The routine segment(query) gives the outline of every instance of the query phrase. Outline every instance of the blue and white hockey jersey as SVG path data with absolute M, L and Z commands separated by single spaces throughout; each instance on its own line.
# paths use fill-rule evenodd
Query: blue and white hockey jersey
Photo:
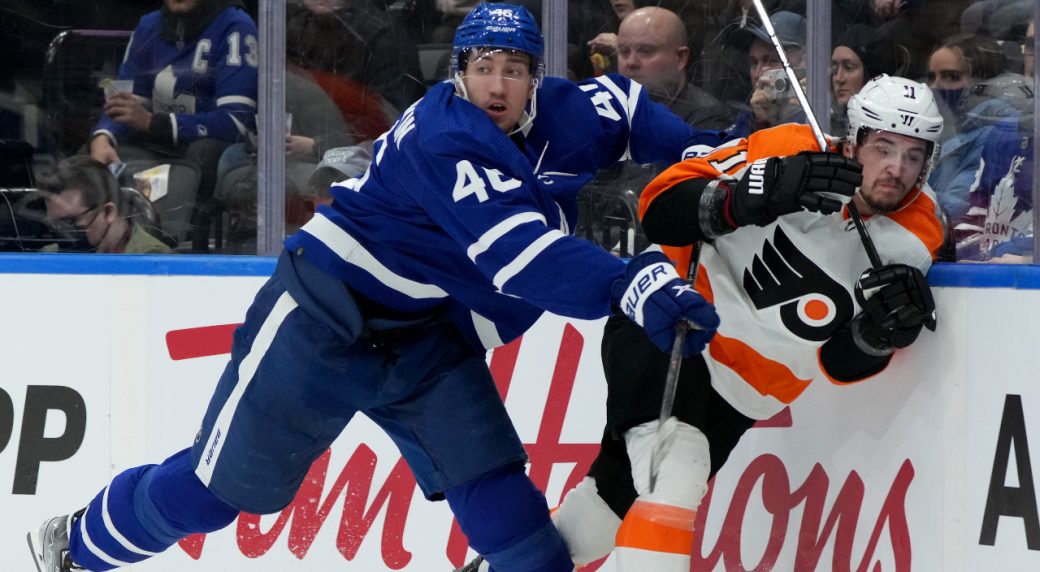
M 198 36 L 179 42 L 165 36 L 162 11 L 151 12 L 142 17 L 134 31 L 118 75 L 120 79 L 133 80 L 135 94 L 152 113 L 171 114 L 172 141 L 162 141 L 177 146 L 203 137 L 233 142 L 242 138 L 254 127 L 258 86 L 258 61 L 257 28 L 251 17 L 235 2 L 229 2 L 230 6 L 217 13 Z M 127 125 L 115 122 L 103 114 L 92 134 L 105 133 L 118 144 L 134 134 Z
M 333 200 L 285 244 L 371 300 L 404 313 L 445 309 L 476 345 L 491 349 L 524 333 L 545 310 L 574 318 L 593 319 L 609 314 L 611 284 L 623 275 L 624 263 L 599 247 L 569 235 L 577 219 L 577 193 L 600 168 L 630 156 L 636 162 L 670 164 L 680 159 L 686 146 L 714 147 L 722 142 L 722 133 L 695 130 L 673 115 L 665 106 L 651 102 L 641 85 L 614 74 L 576 83 L 547 76 L 538 91 L 537 113 L 516 144 L 475 105 L 455 95 L 450 82 L 436 85 L 375 142 L 373 163 L 362 177 L 332 186 Z

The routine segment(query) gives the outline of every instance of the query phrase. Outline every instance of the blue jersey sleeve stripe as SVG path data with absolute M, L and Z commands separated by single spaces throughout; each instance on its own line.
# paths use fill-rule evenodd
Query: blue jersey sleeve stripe
M 497 289 L 501 291 L 505 283 L 525 269 L 530 262 L 553 243 L 560 239 L 565 238 L 567 235 L 557 230 L 550 230 L 534 241 L 526 248 L 513 260 L 503 267 L 493 278 L 493 283 Z
M 370 252 L 353 237 L 322 214 L 318 213 L 300 229 L 323 243 L 335 254 L 344 261 L 365 271 L 388 288 L 415 299 L 446 298 L 448 293 L 434 285 L 417 282 L 399 275 L 385 266 Z
M 487 231 L 474 243 L 467 250 L 467 255 L 471 261 L 476 262 L 476 258 L 488 250 L 492 245 L 496 241 L 518 226 L 525 223 L 532 222 L 539 222 L 546 225 L 546 220 L 542 214 L 536 212 L 530 211 L 511 216 L 493 227 Z
M 485 349 L 491 349 L 501 346 L 505 343 L 502 339 L 494 322 L 472 310 L 470 312 L 473 327 L 481 343 Z
M 216 105 L 219 107 L 239 104 L 244 105 L 255 109 L 257 106 L 257 101 L 251 98 L 239 95 L 234 95 L 230 96 L 224 96 L 216 99 Z

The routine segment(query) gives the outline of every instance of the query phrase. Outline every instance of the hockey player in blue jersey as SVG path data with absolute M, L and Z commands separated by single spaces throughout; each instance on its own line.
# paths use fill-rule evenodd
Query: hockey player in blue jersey
M 142 17 L 134 31 L 118 76 L 122 80 L 132 80 L 132 92 L 107 88 L 104 112 L 91 135 L 89 150 L 92 157 L 107 165 L 136 159 L 163 162 L 170 157 L 184 158 L 198 165 L 201 174 L 192 222 L 198 226 L 208 223 L 207 215 L 199 210 L 211 196 L 216 182 L 216 166 L 221 153 L 230 143 L 241 140 L 253 129 L 258 87 L 257 28 L 240 0 L 164 0 L 163 8 Z M 195 248 L 203 249 L 205 232 L 202 236 Z
M 639 85 L 614 74 L 579 84 L 542 76 L 543 39 L 527 9 L 505 4 L 480 4 L 459 25 L 452 57 L 452 80 L 435 86 L 374 144 L 374 160 L 362 177 L 332 186 L 334 200 L 288 241 L 273 276 L 261 289 L 234 337 L 231 360 L 218 384 L 193 445 L 160 463 L 124 470 L 81 511 L 49 520 L 28 536 L 42 570 L 55 572 L 77 566 L 100 571 L 141 561 L 191 534 L 224 528 L 242 511 L 272 514 L 289 504 L 309 467 L 359 411 L 374 421 L 395 441 L 427 499 L 446 499 L 470 542 L 497 571 L 570 571 L 574 567 L 541 495 L 524 472 L 526 454 L 499 397 L 485 360 L 485 350 L 519 337 L 545 310 L 577 318 L 600 318 L 621 307 L 661 349 L 669 348 L 680 319 L 699 325 L 683 346 L 687 354 L 699 352 L 719 324 L 714 308 L 685 284 L 660 252 L 639 255 L 629 265 L 590 243 L 568 235 L 576 217 L 576 193 L 597 169 L 624 157 L 666 163 L 678 159 L 685 144 L 719 145 L 719 133 L 696 131 L 649 98 Z

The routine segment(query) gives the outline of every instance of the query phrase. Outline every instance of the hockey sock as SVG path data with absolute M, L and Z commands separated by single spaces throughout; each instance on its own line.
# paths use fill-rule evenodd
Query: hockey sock
M 693 546 L 696 511 L 680 507 L 637 500 L 630 509 L 617 533 L 615 554 L 619 571 L 652 570 L 660 572 L 689 572 L 690 556 Z
M 619 572 L 654 570 L 662 572 L 688 572 L 693 544 L 696 509 L 706 491 L 710 468 L 710 457 L 707 439 L 699 429 L 670 417 L 658 430 L 658 421 L 648 422 L 625 432 L 626 449 L 632 463 L 634 481 L 640 496 L 626 514 L 616 536 L 616 558 Z M 660 459 L 654 491 L 649 490 L 649 477 L 650 461 L 659 438 L 667 444 Z
M 166 460 L 162 465 L 149 465 L 132 468 L 120 474 L 94 498 L 70 531 L 70 553 L 75 564 L 91 570 L 101 571 L 132 564 L 159 553 L 190 533 L 217 531 L 232 522 L 238 515 L 238 510 L 220 500 L 202 485 L 192 469 L 189 450 L 185 449 Z
M 520 465 L 497 470 L 445 491 L 445 496 L 471 546 L 486 558 L 493 572 L 569 572 L 573 570 L 573 564 L 558 531 L 551 521 L 544 496 L 531 482 Z
M 593 562 L 608 555 L 614 546 L 614 542 L 621 520 L 598 494 L 596 480 L 587 477 L 566 495 L 562 503 L 551 515 L 567 546 L 573 561 L 580 566 Z

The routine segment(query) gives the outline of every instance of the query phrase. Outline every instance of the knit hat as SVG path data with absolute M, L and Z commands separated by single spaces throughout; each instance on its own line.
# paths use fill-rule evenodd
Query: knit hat
M 879 34 L 875 29 L 862 25 L 852 25 L 833 42 L 833 47 L 844 46 L 852 50 L 859 57 L 864 68 L 864 78 L 865 82 L 883 73 L 888 75 L 901 77 L 905 75 L 909 62 L 909 50 L 886 35 Z

